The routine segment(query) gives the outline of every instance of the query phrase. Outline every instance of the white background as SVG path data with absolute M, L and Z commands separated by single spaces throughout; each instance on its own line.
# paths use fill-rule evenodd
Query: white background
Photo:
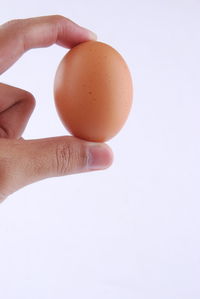
M 52 14 L 62 14 L 97 33 L 99 39 L 115 47 L 125 58 L 133 76 L 135 92 L 133 109 L 124 128 L 109 144 L 114 151 L 115 159 L 113 166 L 109 170 L 45 180 L 20 190 L 8 198 L 0 207 L 0 297 L 4 299 L 53 299 L 57 298 L 84 299 L 200 299 L 200 293 L 200 143 L 199 139 L 200 91 L 199 73 L 200 63 L 200 0 L 138 1 L 97 0 L 46 1 L 22 1 L 0 0 L 0 23 L 10 19 Z M 53 80 L 58 63 L 67 51 L 56 46 L 50 48 L 34 50 L 27 53 L 10 69 L 2 77 L 0 81 L 26 89 L 33 93 L 37 100 L 37 106 L 24 134 L 24 138 L 39 138 L 67 134 L 57 116 L 53 100 Z

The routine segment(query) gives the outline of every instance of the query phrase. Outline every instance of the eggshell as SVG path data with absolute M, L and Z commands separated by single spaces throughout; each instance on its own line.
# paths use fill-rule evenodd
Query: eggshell
M 114 49 L 105 43 L 94 41 L 89 41 L 80 44 L 71 49 L 63 58 L 57 70 L 54 85 L 54 94 L 56 107 L 59 115 L 64 125 L 74 136 L 90 141 L 103 142 L 108 140 L 118 133 L 124 124 L 128 116 L 131 106 L 133 93 L 131 76 L 128 68 L 122 56 Z

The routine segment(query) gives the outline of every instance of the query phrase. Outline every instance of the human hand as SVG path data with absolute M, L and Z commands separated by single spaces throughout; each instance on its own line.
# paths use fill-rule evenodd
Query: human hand
M 112 162 L 112 151 L 106 144 L 92 143 L 70 136 L 56 137 L 34 140 L 25 140 L 21 137 L 24 130 L 35 105 L 35 100 L 32 94 L 24 90 L 1 83 L 0 84 L 0 200 L 4 199 L 9 195 L 24 186 L 42 179 L 55 176 L 59 176 L 107 168 Z M 43 17 L 15 20 L 8 22 L 0 26 L 0 75 L 4 72 L 21 56 L 30 49 L 49 46 L 55 43 L 66 48 L 70 48 L 82 42 L 96 38 L 91 32 L 79 26 L 68 19 L 61 16 L 47 16 Z

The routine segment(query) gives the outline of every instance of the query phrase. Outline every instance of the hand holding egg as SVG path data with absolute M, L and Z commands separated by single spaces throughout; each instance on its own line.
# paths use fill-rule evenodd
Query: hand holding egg
M 0 166 L 0 175 L 1 179 L 0 190 L 0 201 L 4 199 L 9 195 L 19 189 L 29 184 L 49 177 L 65 175 L 105 169 L 111 165 L 113 159 L 112 152 L 108 145 L 96 143 L 88 142 L 72 136 L 64 136 L 26 140 L 20 138 L 24 130 L 35 105 L 35 100 L 33 95 L 28 91 L 2 83 L 0 83 L 0 151 L 1 155 Z M 54 15 L 25 19 L 13 20 L 1 25 L 0 26 L 0 51 L 1 55 L 0 64 L 0 74 L 4 72 L 11 66 L 27 51 L 33 48 L 47 47 L 55 43 L 66 48 L 71 48 L 77 45 L 96 38 L 92 32 L 76 24 L 63 16 Z M 74 81 L 74 86 L 68 85 L 68 92 L 70 87 L 76 88 L 78 81 Z M 58 78 L 57 84 L 63 82 Z M 75 73 L 71 72 L 71 80 Z M 69 115 L 66 119 L 72 120 Z M 76 70 L 76 64 L 72 67 Z M 77 71 L 77 75 L 83 73 Z M 83 105 L 77 107 L 82 109 Z M 79 125 L 84 124 L 83 120 Z M 72 130 L 74 125 L 72 121 Z

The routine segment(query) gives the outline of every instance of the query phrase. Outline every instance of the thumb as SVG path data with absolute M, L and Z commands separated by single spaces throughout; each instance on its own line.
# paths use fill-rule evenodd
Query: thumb
M 0 194 L 4 194 L 5 197 L 24 186 L 49 177 L 60 176 L 71 174 L 103 169 L 109 167 L 112 163 L 113 157 L 111 149 L 106 144 L 100 143 L 92 143 L 70 136 L 65 137 L 58 137 L 34 140 L 10 140 L 6 139 L 1 141 L 0 148 L 1 158 L 0 167 L 1 187 Z

